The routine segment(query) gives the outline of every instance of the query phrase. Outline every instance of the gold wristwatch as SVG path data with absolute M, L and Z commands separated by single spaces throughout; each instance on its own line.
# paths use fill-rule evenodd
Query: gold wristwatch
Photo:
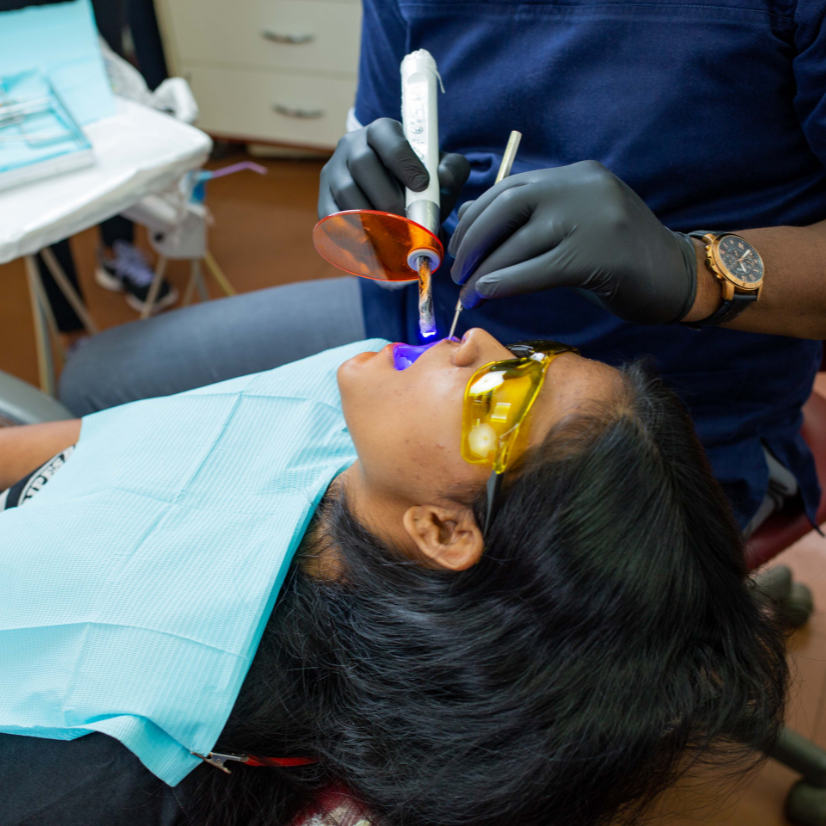
M 738 316 L 754 302 L 758 299 L 763 282 L 765 270 L 763 260 L 755 248 L 740 236 L 730 233 L 716 233 L 704 231 L 688 232 L 688 236 L 701 238 L 705 244 L 706 265 L 722 286 L 722 304 L 714 313 L 706 318 L 693 323 L 698 326 L 710 326 L 729 322 Z

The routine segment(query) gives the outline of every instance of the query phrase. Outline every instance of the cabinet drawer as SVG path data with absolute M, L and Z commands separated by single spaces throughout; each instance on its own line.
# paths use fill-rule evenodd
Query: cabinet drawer
M 362 6 L 345 2 L 331 2 L 327 0 L 232 0 L 167 0 L 180 65 L 205 64 L 229 64 L 289 69 L 296 71 L 317 71 L 355 75 L 357 70 Z
M 183 68 L 182 73 L 190 82 L 201 112 L 198 127 L 221 136 L 285 142 L 332 149 L 346 130 L 346 116 L 355 99 L 356 79 L 324 78 L 275 72 L 199 67 Z

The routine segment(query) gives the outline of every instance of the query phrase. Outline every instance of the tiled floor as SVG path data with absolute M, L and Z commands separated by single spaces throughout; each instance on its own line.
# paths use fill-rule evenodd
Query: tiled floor
M 313 250 L 310 235 L 315 219 L 315 201 L 321 163 L 309 161 L 269 161 L 267 178 L 248 173 L 215 181 L 210 186 L 208 201 L 217 221 L 209 245 L 238 291 L 247 291 L 292 281 L 336 276 L 338 272 L 321 260 Z M 817 609 L 807 628 L 796 633 L 790 640 L 790 657 L 797 676 L 789 709 L 789 723 L 793 728 L 826 748 L 826 540 L 813 532 L 775 560 L 791 566 L 797 577 L 813 589 Z M 785 795 L 795 779 L 794 773 L 770 761 L 735 790 L 719 793 L 684 791 L 669 797 L 664 807 L 668 814 L 656 819 L 658 826 L 686 826 L 699 823 L 717 823 L 732 826 L 780 826 L 785 823 L 782 812 Z M 37 375 L 25 274 L 21 262 L 0 266 L 0 368 L 35 383 Z M 91 229 L 71 240 L 89 307 L 104 329 L 136 318 L 121 296 L 103 291 L 92 280 L 97 233 Z M 168 276 L 183 293 L 188 271 L 186 263 L 172 262 Z M 820 389 L 826 396 L 826 375 Z

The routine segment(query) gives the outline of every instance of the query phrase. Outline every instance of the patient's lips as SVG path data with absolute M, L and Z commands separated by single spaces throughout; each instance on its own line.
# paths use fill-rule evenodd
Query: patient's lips
M 411 366 L 423 353 L 445 340 L 445 338 L 439 341 L 418 346 L 415 346 L 402 343 L 395 344 L 393 350 L 393 357 L 395 369 L 401 371 Z

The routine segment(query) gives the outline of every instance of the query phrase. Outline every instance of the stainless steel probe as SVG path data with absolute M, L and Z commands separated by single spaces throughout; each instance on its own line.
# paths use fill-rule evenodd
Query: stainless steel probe
M 512 131 L 494 184 L 499 182 L 510 175 L 522 136 L 522 132 Z M 459 317 L 463 308 L 461 299 L 458 300 L 455 313 L 448 337 L 453 338 Z

